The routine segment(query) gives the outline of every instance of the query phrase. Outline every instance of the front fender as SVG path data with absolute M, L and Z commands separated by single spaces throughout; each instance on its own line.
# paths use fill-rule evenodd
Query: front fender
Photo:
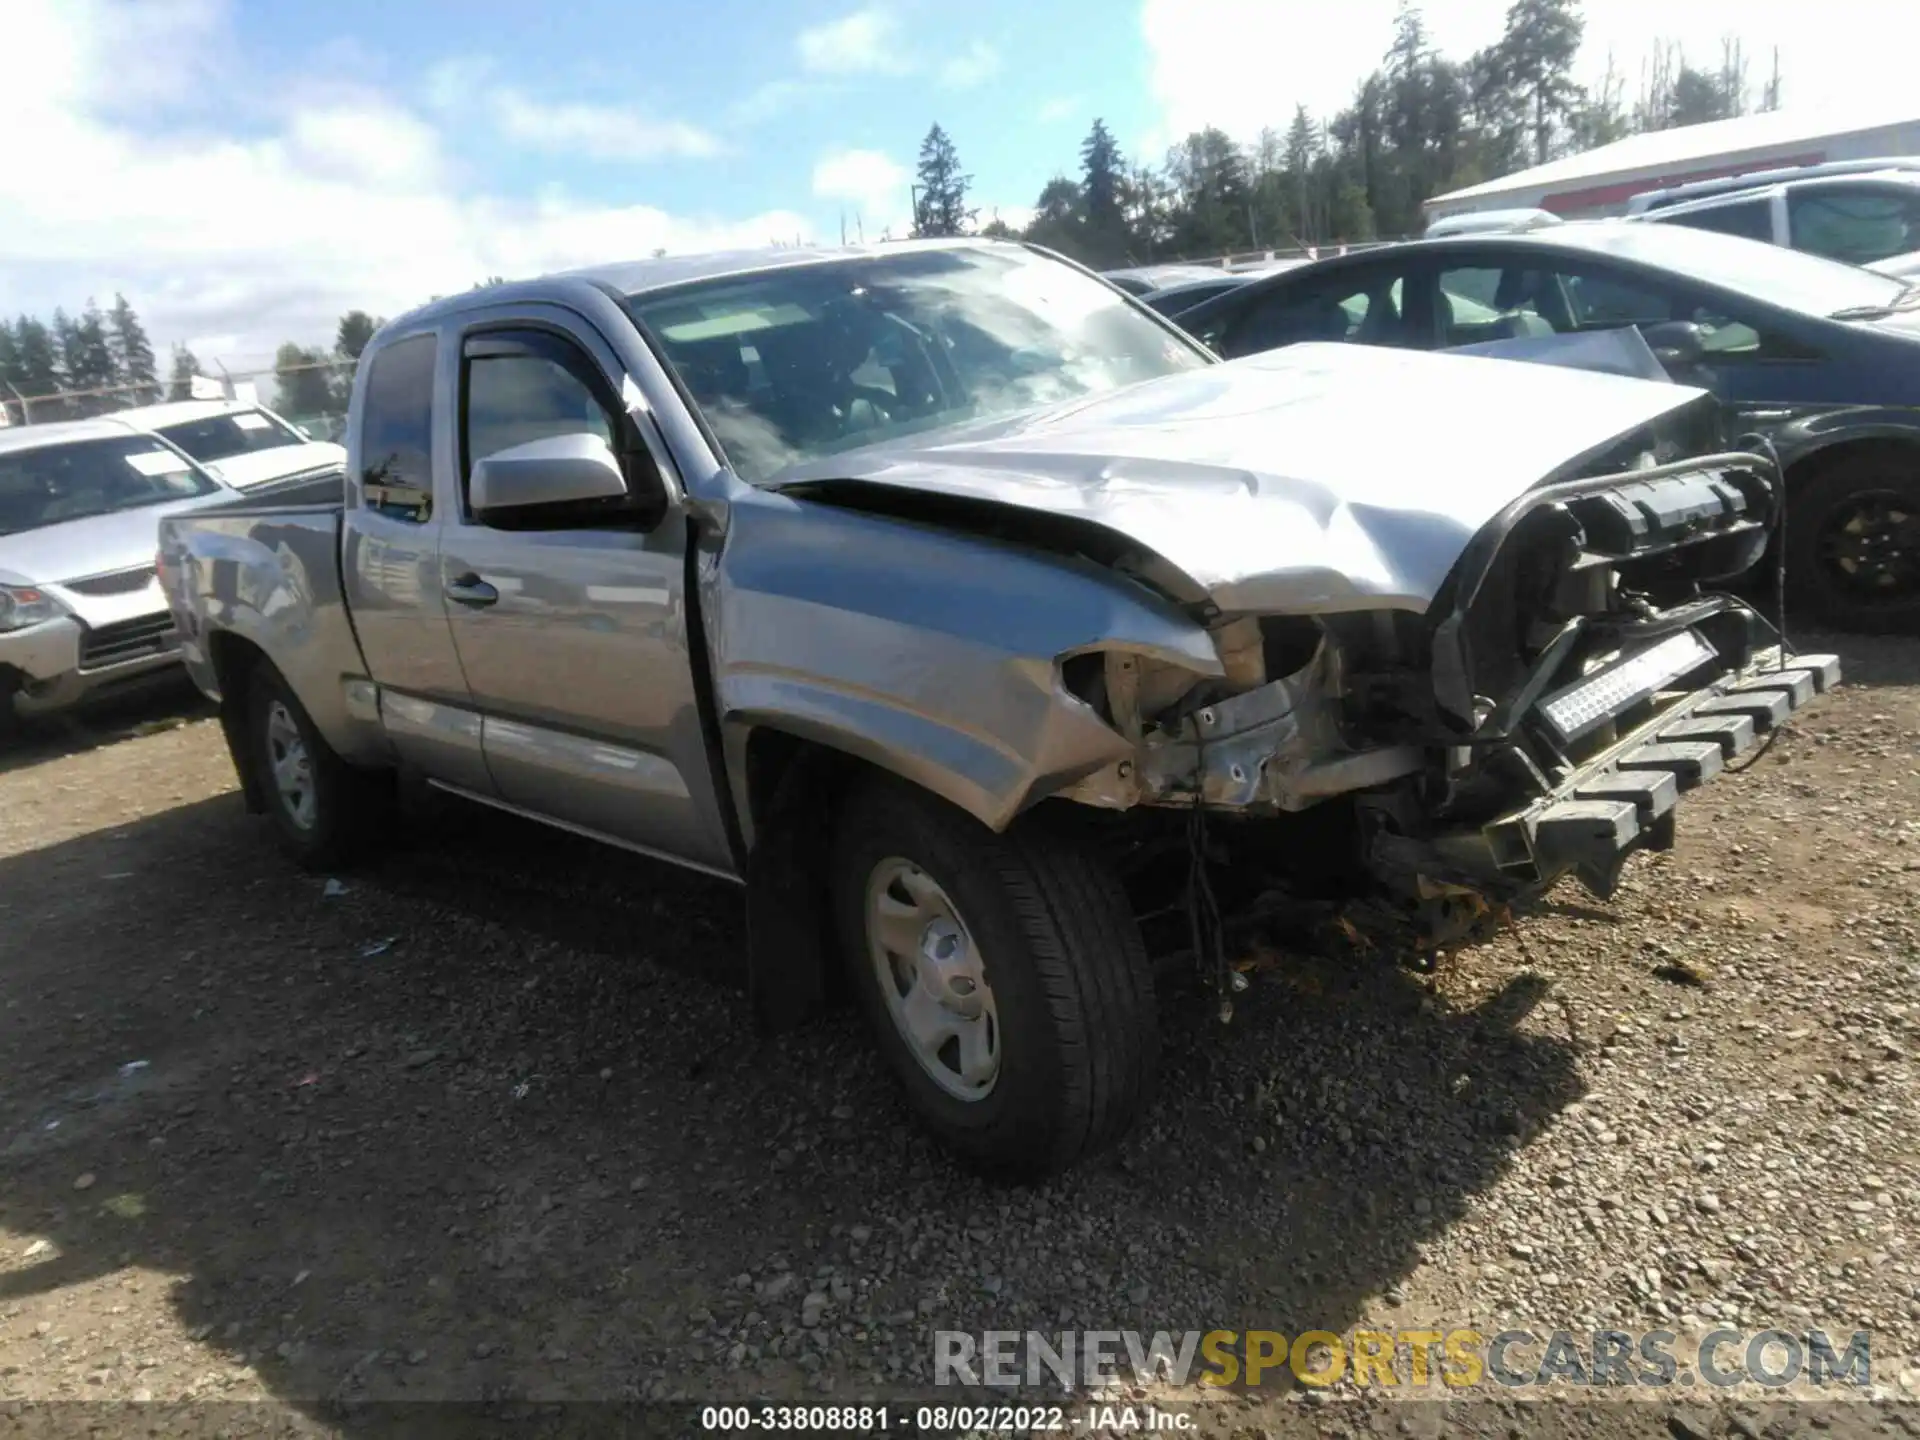
M 1152 592 L 1089 562 L 807 500 L 758 492 L 733 504 L 720 553 L 703 567 L 702 593 L 728 767 L 742 811 L 746 739 L 763 725 L 856 756 L 941 796 L 998 830 L 1039 799 L 1131 753 L 1130 744 L 1061 681 L 1061 659 L 1094 651 L 1132 652 L 1217 678 L 1223 665 L 1206 630 Z

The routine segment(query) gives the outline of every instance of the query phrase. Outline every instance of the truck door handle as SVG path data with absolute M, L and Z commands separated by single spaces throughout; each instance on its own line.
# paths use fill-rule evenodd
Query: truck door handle
M 474 608 L 481 608 L 493 605 L 499 598 L 498 589 L 475 574 L 468 573 L 446 583 L 444 590 L 446 598 L 456 603 Z

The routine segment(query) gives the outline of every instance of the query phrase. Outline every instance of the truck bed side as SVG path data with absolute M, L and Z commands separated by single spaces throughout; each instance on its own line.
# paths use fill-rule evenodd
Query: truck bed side
M 256 659 L 269 655 L 330 745 L 348 760 L 374 764 L 388 758 L 374 695 L 345 603 L 340 564 L 342 506 L 336 501 L 301 505 L 243 503 L 161 522 L 159 555 L 162 581 L 181 636 L 181 654 L 196 685 L 228 711 L 244 701 L 237 688 Z

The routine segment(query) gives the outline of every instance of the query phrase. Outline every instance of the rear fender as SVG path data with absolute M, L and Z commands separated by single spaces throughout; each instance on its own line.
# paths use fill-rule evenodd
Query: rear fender
M 234 695 L 237 656 L 256 651 L 278 669 L 326 742 L 349 763 L 368 766 L 391 765 L 393 757 L 380 724 L 376 694 L 368 679 L 341 592 L 338 564 L 338 511 L 307 513 L 290 510 L 238 519 L 197 521 L 164 538 L 171 605 L 180 628 L 183 657 L 200 688 L 220 698 L 224 716 L 245 703 L 244 687 Z

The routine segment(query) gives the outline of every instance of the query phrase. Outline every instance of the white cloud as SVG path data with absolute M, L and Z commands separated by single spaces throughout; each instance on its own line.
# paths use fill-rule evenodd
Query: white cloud
M 1037 112 L 1037 119 L 1042 123 L 1057 123 L 1069 118 L 1083 106 L 1082 97 L 1075 95 L 1052 97 L 1042 103 Z
M 822 157 L 813 171 L 812 193 L 823 199 L 850 203 L 874 239 L 889 227 L 903 229 L 910 224 L 909 170 L 881 152 L 855 149 L 835 152 Z
M 732 125 L 749 126 L 761 123 L 787 112 L 809 98 L 824 93 L 835 87 L 829 82 L 782 78 L 764 83 L 727 107 L 727 119 Z
M 286 138 L 290 161 L 319 179 L 361 181 L 384 189 L 424 184 L 439 171 L 441 160 L 437 133 L 409 113 L 374 99 L 357 104 L 340 104 L 298 111 L 288 121 Z
M 188 74 L 209 55 L 231 53 L 216 13 L 201 5 L 104 0 L 7 0 L 8 39 L 36 62 L 14 69 L 0 90 L 0 133 L 34 138 L 11 147 L 0 173 L 0 314 L 39 313 L 124 291 L 160 347 L 195 337 L 234 368 L 269 357 L 280 341 L 328 342 L 339 314 L 353 306 L 390 315 L 493 274 L 512 276 L 651 253 L 770 243 L 812 231 L 807 219 L 786 210 L 736 218 L 680 215 L 647 205 L 605 206 L 556 192 L 532 199 L 489 193 L 446 161 L 438 133 L 422 116 L 393 101 L 347 92 L 282 100 L 248 94 L 243 69 L 220 75 L 222 110 L 243 104 L 251 122 L 244 135 L 215 130 L 189 86 L 171 93 L 169 108 L 124 114 L 116 90 L 132 63 L 128 24 L 150 57 L 177 56 Z
M 833 21 L 801 31 L 795 44 L 804 69 L 824 74 L 899 73 L 908 68 L 896 17 L 881 5 L 872 5 Z
M 1397 0 L 1353 0 L 1312 10 L 1312 45 L 1299 45 L 1301 11 L 1266 0 L 1143 0 L 1141 20 L 1160 123 L 1147 143 L 1158 148 L 1210 123 L 1246 140 L 1268 125 L 1283 130 L 1298 102 L 1323 119 L 1349 103 L 1360 79 L 1379 63 L 1390 42 Z M 1793 0 L 1611 0 L 1583 7 L 1588 27 L 1579 68 L 1582 79 L 1597 81 L 1611 52 L 1630 101 L 1639 88 L 1642 62 L 1658 39 L 1679 43 L 1696 63 L 1718 63 L 1722 36 L 1736 35 L 1744 41 L 1756 89 L 1770 70 L 1772 46 L 1780 47 L 1786 107 L 1813 107 L 1849 97 L 1905 94 L 1910 87 L 1911 56 L 1920 40 L 1920 8 L 1868 0 L 1831 0 L 1816 6 Z M 1500 37 L 1509 0 L 1452 0 L 1423 10 L 1431 37 L 1442 52 L 1459 59 Z
M 687 122 L 651 118 L 627 108 L 577 102 L 545 103 L 510 89 L 490 92 L 487 107 L 504 135 L 517 143 L 552 151 L 562 151 L 595 159 L 640 161 L 670 156 L 699 158 L 719 154 L 723 146 L 712 134 Z
M 1000 53 L 987 41 L 975 39 L 966 49 L 943 64 L 939 72 L 940 84 L 953 89 L 968 89 L 984 83 L 1001 69 Z

